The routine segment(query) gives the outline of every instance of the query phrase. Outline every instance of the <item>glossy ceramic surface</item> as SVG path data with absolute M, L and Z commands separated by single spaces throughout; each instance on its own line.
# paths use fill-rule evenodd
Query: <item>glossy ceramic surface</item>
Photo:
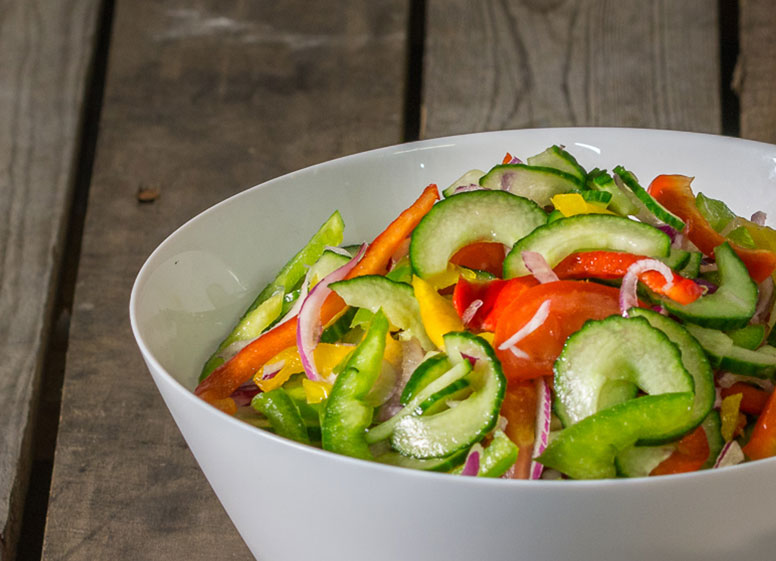
M 211 208 L 178 229 L 150 257 L 137 277 L 130 303 L 132 327 L 144 359 L 179 428 L 224 507 L 255 556 L 263 561 L 339 561 L 490 560 L 575 561 L 638 560 L 725 561 L 732 559 L 771 560 L 776 550 L 776 459 L 691 475 L 635 480 L 540 482 L 485 480 L 419 472 L 350 459 L 287 441 L 226 416 L 191 394 L 202 363 L 257 292 L 336 208 L 345 217 L 347 244 L 369 240 L 432 181 L 443 188 L 470 168 L 488 169 L 508 151 L 524 158 L 554 144 L 564 144 L 587 169 L 624 164 L 646 183 L 659 173 L 679 173 L 695 176 L 694 189 L 724 200 L 742 216 L 761 209 L 776 217 L 776 146 L 708 135 L 651 130 L 574 128 L 523 130 L 450 137 L 375 150 L 304 169 L 254 187 Z

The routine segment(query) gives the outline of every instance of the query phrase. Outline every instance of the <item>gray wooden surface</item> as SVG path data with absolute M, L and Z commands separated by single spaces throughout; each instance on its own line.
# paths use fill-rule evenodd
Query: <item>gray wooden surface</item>
M 118 0 L 116 7 L 104 105 L 75 297 L 59 433 L 43 554 L 46 560 L 246 560 L 251 558 L 197 467 L 159 397 L 132 338 L 127 311 L 131 283 L 147 255 L 178 225 L 222 198 L 274 176 L 340 155 L 401 141 L 407 4 L 397 0 L 265 1 Z M 137 202 L 139 188 L 158 188 L 160 196 L 154 203 Z
M 576 2 L 536 0 L 508 1 L 428 0 L 429 8 L 424 80 L 425 134 L 428 138 L 458 133 L 515 128 L 558 126 L 628 126 L 714 132 L 720 131 L 719 68 L 717 30 L 717 0 L 656 0 L 652 1 L 582 0 Z
M 773 0 L 741 0 L 740 5 L 740 54 L 734 78 L 734 86 L 739 95 L 741 110 L 741 136 L 750 139 L 776 143 L 776 17 Z
M 97 0 L 0 0 L 0 358 L 0 537 L 0 561 L 14 560 L 31 459 L 31 438 L 43 363 L 71 198 L 79 143 L 79 127 L 86 82 L 93 54 Z

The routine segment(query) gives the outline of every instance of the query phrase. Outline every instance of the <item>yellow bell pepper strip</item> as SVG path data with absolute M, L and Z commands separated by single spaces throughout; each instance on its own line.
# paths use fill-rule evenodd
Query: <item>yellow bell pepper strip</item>
M 363 459 L 373 459 L 365 438 L 366 431 L 372 421 L 374 408 L 366 403 L 365 399 L 380 374 L 389 326 L 385 316 L 380 309 L 374 316 L 365 337 L 351 356 L 342 372 L 338 375 L 324 408 L 321 426 L 322 446 L 325 450 Z
M 264 333 L 227 362 L 218 367 L 213 373 L 200 383 L 195 391 L 197 396 L 232 416 L 236 410 L 231 394 L 269 360 L 282 350 L 295 345 L 298 319 L 294 317 Z M 438 188 L 434 183 L 427 187 L 416 201 L 404 211 L 373 241 L 360 261 L 350 272 L 346 278 L 370 274 L 384 274 L 394 252 L 420 221 L 430 210 L 439 198 Z M 345 306 L 337 294 L 331 294 L 324 303 L 321 310 L 321 318 L 323 325 L 328 324 Z
M 440 349 L 444 349 L 444 343 L 443 336 L 450 332 L 464 331 L 464 326 L 452 303 L 438 293 L 430 283 L 420 278 L 415 276 L 412 281 L 414 292 L 419 305 L 422 322 L 431 341 Z
M 305 377 L 302 380 L 302 385 L 305 393 L 306 401 L 309 404 L 321 403 L 327 399 L 333 386 L 331 383 L 323 380 L 314 381 Z
M 740 405 L 743 397 L 741 393 L 737 393 L 728 396 L 723 399 L 720 406 L 721 428 L 721 433 L 726 442 L 732 440 L 736 431 L 738 424 L 740 409 Z
M 758 418 L 754 427 L 750 440 L 743 448 L 744 454 L 751 460 L 756 460 L 776 456 L 776 391 L 771 393 L 763 411 Z
M 310 440 L 306 426 L 297 407 L 289 396 L 281 387 L 271 391 L 257 394 L 252 400 L 251 405 L 255 410 L 267 417 L 275 433 L 281 436 L 306 444 L 310 444 Z
M 254 383 L 263 391 L 269 391 L 281 387 L 293 374 L 303 372 L 303 368 L 297 347 L 289 347 L 279 353 L 258 370 L 254 377 Z M 319 372 L 324 379 L 330 376 L 334 368 L 346 358 L 349 353 L 353 351 L 354 346 L 342 344 L 333 344 L 321 343 L 314 349 L 314 359 Z M 265 368 L 282 362 L 282 368 L 272 377 L 264 378 Z
M 553 196 L 551 200 L 556 210 L 560 211 L 564 217 L 568 217 L 583 214 L 615 214 L 601 204 L 586 201 L 580 193 L 565 193 Z
M 658 175 L 650 185 L 648 191 L 655 199 L 670 211 L 684 221 L 686 225 L 683 232 L 706 256 L 711 256 L 715 247 L 725 242 L 725 237 L 715 231 L 701 213 L 698 208 L 690 185 L 692 178 L 680 175 Z M 776 268 L 776 253 L 763 249 L 747 249 L 731 243 L 733 249 L 746 266 L 750 275 L 755 282 L 760 283 L 772 274 Z

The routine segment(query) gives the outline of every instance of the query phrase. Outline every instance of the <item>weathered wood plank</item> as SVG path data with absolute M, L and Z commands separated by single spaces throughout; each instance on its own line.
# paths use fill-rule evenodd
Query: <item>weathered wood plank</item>
M 82 106 L 93 52 L 98 0 L 0 0 L 0 358 L 0 537 L 0 560 L 12 561 L 18 536 L 31 459 L 31 437 L 44 355 L 51 322 L 53 298 L 59 271 L 76 167 Z
M 522 0 L 473 2 L 469 0 L 429 0 L 424 87 L 425 137 L 475 131 L 554 126 L 626 126 L 719 132 L 720 121 L 717 0 L 670 1 L 606 0 Z
M 740 47 L 734 86 L 739 95 L 740 103 L 740 133 L 742 137 L 767 142 L 776 143 L 776 18 L 773 11 L 774 5 L 771 0 L 742 0 L 739 11 L 740 17 L 739 31 Z
M 134 276 L 148 254 L 174 228 L 214 202 L 265 179 L 316 162 L 400 140 L 403 91 L 407 8 L 405 0 L 252 2 L 212 0 L 118 0 L 116 8 L 104 106 L 77 283 L 49 514 L 43 556 L 49 560 L 142 559 L 246 559 L 251 558 L 192 459 L 157 393 L 131 337 L 126 303 Z M 136 195 L 141 186 L 160 189 L 160 197 L 151 204 L 139 204 Z

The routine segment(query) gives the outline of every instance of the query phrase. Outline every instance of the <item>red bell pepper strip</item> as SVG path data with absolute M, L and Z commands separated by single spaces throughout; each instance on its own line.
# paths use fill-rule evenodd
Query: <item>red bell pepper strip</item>
M 583 279 L 588 278 L 611 279 L 622 278 L 633 263 L 649 257 L 622 252 L 604 251 L 592 251 L 570 254 L 553 269 L 560 279 Z M 662 274 L 656 271 L 648 271 L 639 275 L 639 279 L 653 291 L 684 305 L 691 303 L 703 295 L 704 289 L 692 280 L 674 273 L 671 288 L 665 289 L 666 281 Z
M 742 382 L 737 382 L 729 387 L 720 389 L 722 398 L 741 393 L 742 395 L 740 406 L 740 411 L 752 415 L 760 415 L 764 409 L 770 395 L 770 393 L 764 390 Z
M 569 335 L 579 330 L 585 322 L 591 319 L 600 319 L 620 314 L 618 288 L 583 281 L 561 280 L 528 288 L 502 311 L 494 334 L 494 347 L 507 380 L 525 380 L 553 374 L 553 366 Z M 550 301 L 549 314 L 545 321 L 515 345 L 521 351 L 516 353 L 510 348 L 499 348 L 531 320 L 545 301 Z
M 294 317 L 263 334 L 218 368 L 199 384 L 195 391 L 196 395 L 227 413 L 233 414 L 236 409 L 231 396 L 234 391 L 247 381 L 270 359 L 284 349 L 296 344 L 297 318 Z M 399 215 L 385 230 L 374 239 L 359 262 L 350 272 L 346 278 L 372 274 L 384 274 L 391 257 L 400 245 L 439 198 L 438 189 L 434 183 L 427 187 L 416 201 Z M 321 320 L 324 325 L 336 316 L 344 307 L 344 303 L 336 293 L 332 293 L 324 302 L 321 311 Z
M 686 224 L 684 234 L 707 256 L 713 255 L 714 248 L 726 241 L 725 237 L 715 231 L 697 208 L 694 195 L 690 186 L 692 178 L 680 175 L 659 175 L 653 180 L 648 189 L 649 193 L 660 203 L 683 220 Z M 755 282 L 760 283 L 771 275 L 776 269 L 776 253 L 765 249 L 746 249 L 731 242 L 731 246 L 747 267 L 750 275 Z
M 497 297 L 509 281 L 499 279 L 479 281 L 471 281 L 461 276 L 455 286 L 453 291 L 452 302 L 455 309 L 461 319 L 473 303 L 478 300 L 482 303 L 466 325 L 467 328 L 476 331 L 481 329 L 483 321 L 494 307 Z
M 513 156 L 508 152 L 507 151 L 502 161 L 502 164 L 508 164 L 513 160 Z
M 749 442 L 743 447 L 743 451 L 749 459 L 754 460 L 776 456 L 776 390 L 770 395 L 766 404 L 756 423 Z
M 693 431 L 684 436 L 677 444 L 677 449 L 666 459 L 653 469 L 650 475 L 654 476 L 692 472 L 701 469 L 708 459 L 710 453 L 710 449 L 707 436 L 703 427 L 699 426 Z
M 521 277 L 517 277 L 506 281 L 500 289 L 497 295 L 494 303 L 490 310 L 483 319 L 480 328 L 485 331 L 494 331 L 502 314 L 507 308 L 511 302 L 518 298 L 521 294 L 530 288 L 537 286 L 540 283 L 531 275 Z
M 514 467 L 510 474 L 512 479 L 529 479 L 536 428 L 538 394 L 535 380 L 525 380 L 508 383 L 501 409 L 500 414 L 508 420 L 505 430 L 506 435 L 518 446 L 518 457 Z

